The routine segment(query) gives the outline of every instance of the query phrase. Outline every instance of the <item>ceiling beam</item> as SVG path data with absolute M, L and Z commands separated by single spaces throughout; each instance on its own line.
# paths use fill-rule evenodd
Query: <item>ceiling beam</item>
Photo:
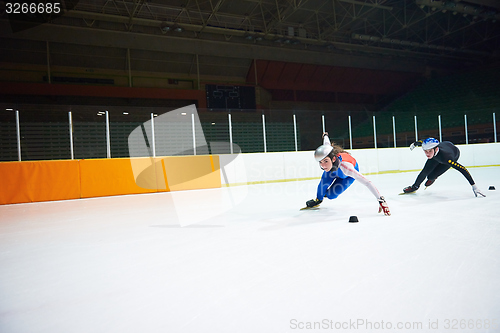
M 388 10 L 392 10 L 393 8 L 394 7 L 386 6 L 382 5 L 376 2 L 374 3 L 364 1 L 346 0 L 339 0 L 337 1 L 353 4 L 363 6 L 373 7 L 376 8 Z
M 405 58 L 399 58 L 395 61 L 393 52 L 397 51 L 403 56 L 409 54 L 403 50 L 394 50 L 370 47 L 354 44 L 345 44 L 337 46 L 348 48 L 353 51 L 374 49 L 378 52 L 387 52 L 384 56 L 344 54 L 325 51 L 304 50 L 263 45 L 177 37 L 169 35 L 155 35 L 80 27 L 63 26 L 52 24 L 46 24 L 30 29 L 15 33 L 11 33 L 7 21 L 0 21 L 0 37 L 73 44 L 135 49 L 174 53 L 182 53 L 246 59 L 259 59 L 333 66 L 352 67 L 423 73 L 426 66 L 424 62 Z

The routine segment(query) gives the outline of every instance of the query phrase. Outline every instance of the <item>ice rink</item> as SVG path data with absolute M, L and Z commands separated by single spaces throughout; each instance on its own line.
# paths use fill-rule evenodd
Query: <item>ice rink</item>
M 389 218 L 377 213 L 378 203 L 368 189 L 356 182 L 336 200 L 326 200 L 316 211 L 299 211 L 306 200 L 314 198 L 318 180 L 252 185 L 206 190 L 136 195 L 0 206 L 0 332 L 5 333 L 126 333 L 242 332 L 246 333 L 391 331 L 398 332 L 500 332 L 500 167 L 482 167 L 468 169 L 487 198 L 476 198 L 465 177 L 451 169 L 425 191 L 423 185 L 416 194 L 398 195 L 404 187 L 413 183 L 418 172 L 371 175 L 367 176 L 386 198 L 392 214 Z M 360 223 L 347 223 L 351 215 L 358 216 Z M 488 190 L 490 185 L 496 186 L 496 191 Z

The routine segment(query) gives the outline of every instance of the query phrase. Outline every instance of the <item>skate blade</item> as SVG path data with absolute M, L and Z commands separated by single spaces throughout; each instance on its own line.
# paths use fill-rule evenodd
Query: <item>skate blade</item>
M 317 206 L 313 206 L 315 207 L 304 207 L 300 209 L 301 211 L 304 210 L 317 210 L 321 207 Z

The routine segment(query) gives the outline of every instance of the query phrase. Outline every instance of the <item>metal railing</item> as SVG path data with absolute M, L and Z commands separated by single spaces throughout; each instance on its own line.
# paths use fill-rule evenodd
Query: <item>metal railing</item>
M 321 133 L 328 131 L 330 138 L 347 149 L 399 147 L 407 146 L 416 140 L 430 136 L 460 144 L 468 144 L 497 141 L 496 109 L 469 110 L 465 113 L 453 112 L 420 112 L 416 114 L 387 112 L 353 111 L 257 110 L 218 110 L 194 109 L 196 113 L 182 115 L 173 123 L 154 120 L 169 112 L 176 112 L 176 109 L 160 108 L 91 106 L 67 106 L 59 105 L 45 106 L 0 104 L 0 161 L 11 161 L 131 157 L 128 139 L 133 130 L 148 123 L 150 156 L 205 154 L 214 153 L 210 148 L 210 142 L 228 142 L 228 150 L 222 153 L 234 154 L 233 146 L 238 145 L 242 153 L 314 150 L 321 142 Z M 166 144 L 175 148 L 174 153 Z

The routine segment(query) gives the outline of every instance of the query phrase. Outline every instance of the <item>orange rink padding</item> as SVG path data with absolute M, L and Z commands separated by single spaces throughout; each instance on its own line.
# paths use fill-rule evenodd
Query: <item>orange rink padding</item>
M 166 157 L 162 159 L 164 170 L 163 174 L 167 176 L 165 180 L 170 191 L 201 189 L 221 187 L 220 166 L 218 156 L 206 155 L 200 156 L 190 156 Z
M 129 158 L 136 184 L 142 188 L 160 191 L 173 191 L 199 189 L 214 188 L 221 187 L 220 167 L 219 156 L 204 155 L 200 156 L 177 156 L 150 158 Z
M 202 156 L 188 156 L 153 158 L 134 158 L 50 161 L 0 162 L 0 204 L 7 204 L 84 198 L 119 195 L 211 188 L 221 187 L 219 156 L 204 155 Z
M 0 163 L 0 204 L 5 204 L 31 202 L 59 200 L 80 198 L 80 184 L 79 161 L 49 161 L 5 162 Z
M 132 170 L 131 163 L 129 158 L 118 159 L 98 159 L 80 160 L 81 186 L 81 197 L 84 198 L 130 194 L 149 193 L 157 192 L 155 190 L 145 189 L 136 184 Z

